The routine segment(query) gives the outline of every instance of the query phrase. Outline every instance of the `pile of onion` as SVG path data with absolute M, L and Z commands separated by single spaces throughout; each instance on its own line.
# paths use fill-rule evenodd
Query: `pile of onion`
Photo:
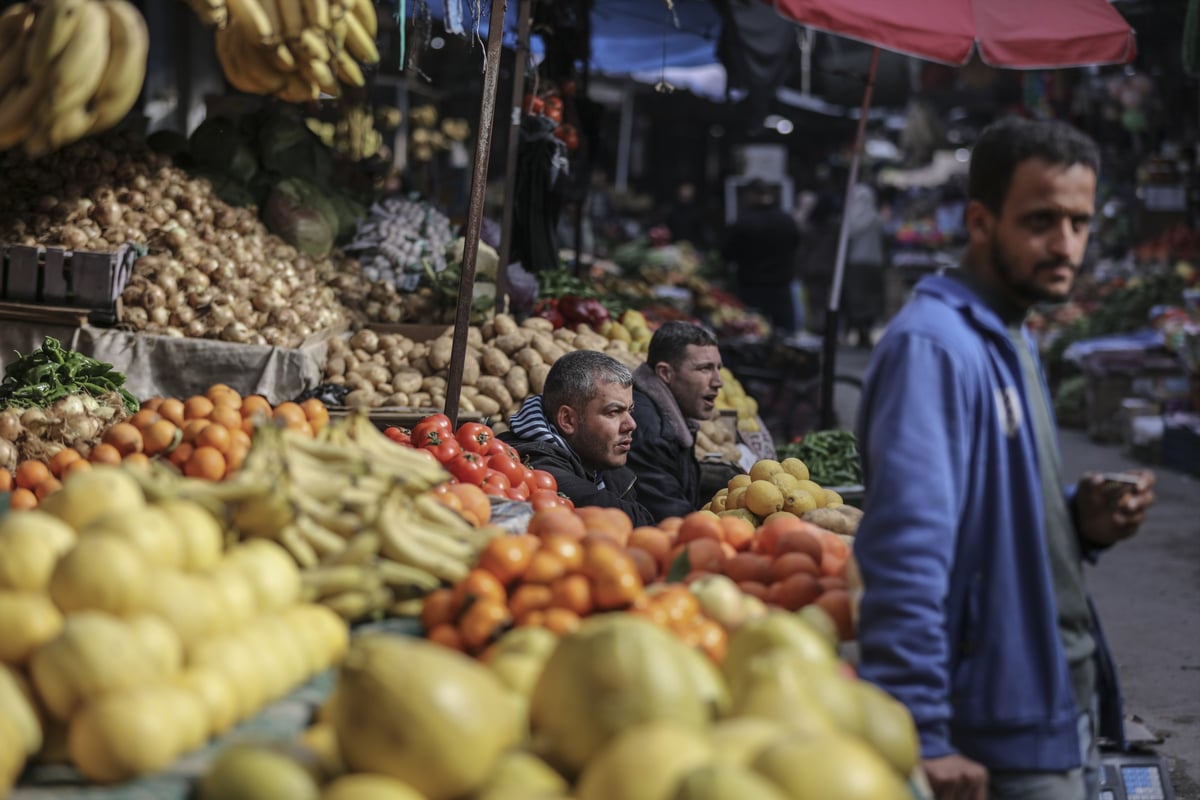
M 148 254 L 138 259 L 122 297 L 122 323 L 129 329 L 160 334 L 294 348 L 312 334 L 340 326 L 347 317 L 332 281 L 339 270 L 329 258 L 305 256 L 266 229 L 253 208 L 232 208 L 217 197 L 207 179 L 193 178 L 128 134 L 85 139 L 33 163 L 10 154 L 0 161 L 9 191 L 0 195 L 0 241 L 108 252 L 127 241 L 148 247 Z
M 19 462 L 29 459 L 46 461 L 65 447 L 72 447 L 85 456 L 100 442 L 104 432 L 113 425 L 126 419 L 129 415 L 119 394 L 113 391 L 98 398 L 86 393 L 67 395 L 46 408 L 34 407 L 25 408 L 16 406 L 0 409 L 0 467 L 13 470 Z

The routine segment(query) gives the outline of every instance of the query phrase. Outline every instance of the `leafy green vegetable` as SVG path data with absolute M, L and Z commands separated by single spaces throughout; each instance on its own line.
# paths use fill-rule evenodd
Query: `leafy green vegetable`
M 799 441 L 777 446 L 777 455 L 780 460 L 790 457 L 798 458 L 807 465 L 812 480 L 825 487 L 861 485 L 862 479 L 861 467 L 856 438 L 853 432 L 845 430 L 812 431 Z
M 58 340 L 47 336 L 42 347 L 24 356 L 19 355 L 17 361 L 7 367 L 5 376 L 0 385 L 0 406 L 45 407 L 68 395 L 86 393 L 99 397 L 110 392 L 118 392 L 130 414 L 139 410 L 139 401 L 124 388 L 125 376 L 114 370 L 112 365 L 63 348 Z

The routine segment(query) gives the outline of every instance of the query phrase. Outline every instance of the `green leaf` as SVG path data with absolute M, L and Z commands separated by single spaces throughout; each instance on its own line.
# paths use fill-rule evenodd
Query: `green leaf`
M 681 583 L 692 570 L 687 549 L 685 548 L 673 561 L 666 575 L 665 582 L 670 583 Z

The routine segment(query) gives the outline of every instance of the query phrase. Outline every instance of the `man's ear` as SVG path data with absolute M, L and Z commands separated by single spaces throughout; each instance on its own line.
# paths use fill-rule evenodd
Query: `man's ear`
M 573 408 L 568 405 L 561 405 L 555 415 L 555 423 L 560 432 L 569 436 L 574 434 L 578 428 L 578 416 Z
M 673 377 L 674 371 L 671 365 L 667 362 L 661 361 L 654 366 L 655 374 L 665 383 L 669 383 Z
M 981 202 L 977 200 L 971 200 L 964 209 L 964 225 L 972 244 L 979 245 L 985 244 L 990 240 L 996 221 L 995 215 Z

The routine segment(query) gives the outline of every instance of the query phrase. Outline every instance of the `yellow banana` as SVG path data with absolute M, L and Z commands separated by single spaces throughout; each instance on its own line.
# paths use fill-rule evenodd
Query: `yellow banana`
M 328 30 L 331 26 L 331 16 L 329 0 L 302 0 L 302 9 L 308 25 L 317 28 L 323 32 Z
M 276 1 L 277 0 L 260 0 L 260 5 L 264 13 L 268 18 L 271 29 L 282 39 L 283 37 L 283 24 Z
M 22 2 L 10 7 L 0 14 L 0 96 L 16 84 L 22 73 L 29 31 L 35 18 L 33 10 Z
M 32 130 L 34 118 L 33 112 L 44 94 L 44 75 L 37 80 L 27 81 L 22 85 L 10 87 L 4 95 L 0 97 L 0 151 L 8 149 L 24 141 Z
M 331 21 L 336 23 L 339 20 L 347 13 L 347 9 L 345 0 L 329 0 L 329 10 Z
M 349 86 L 361 87 L 365 85 L 365 79 L 359 65 L 347 51 L 339 49 L 334 62 L 335 69 L 338 79 Z
M 94 115 L 87 108 L 85 104 L 70 107 L 48 119 L 46 125 L 38 127 L 24 143 L 24 149 L 31 158 L 36 158 L 59 149 L 63 146 L 79 139 L 86 135 L 92 124 Z
M 94 116 L 89 133 L 95 133 L 111 128 L 123 119 L 137 100 L 144 83 L 149 44 L 147 27 L 141 12 L 127 0 L 106 0 L 105 7 L 109 17 L 111 43 L 109 60 L 91 103 Z
M 299 61 L 312 61 L 329 62 L 331 55 L 323 33 L 314 28 L 310 27 L 302 30 L 301 34 L 292 43 L 295 55 L 300 56 Z
M 285 73 L 294 72 L 297 67 L 295 58 L 291 51 L 286 44 L 281 42 L 267 50 L 266 55 L 267 59 L 278 72 Z
M 310 82 L 297 72 L 286 75 L 285 86 L 277 92 L 276 96 L 285 102 L 294 103 L 301 103 L 316 100 L 320 95 L 320 87 Z
M 46 0 L 37 10 L 31 40 L 26 48 L 25 59 L 25 75 L 31 78 L 42 73 L 63 50 L 74 34 L 81 18 L 80 11 L 88 4 L 89 0 Z
M 229 15 L 228 7 L 223 0 L 212 2 L 208 0 L 188 0 L 189 5 L 205 27 L 223 27 L 228 23 Z
M 271 18 L 261 5 L 258 0 L 228 0 L 230 15 L 234 23 L 247 25 L 248 35 L 256 43 L 272 44 L 279 41 L 280 32 L 272 28 Z
M 373 40 L 376 36 L 378 32 L 378 21 L 374 5 L 372 0 L 355 0 L 354 6 L 348 8 L 352 14 L 366 32 L 369 37 Z
M 305 26 L 304 12 L 300 0 L 264 0 L 268 2 L 275 2 L 282 25 L 281 33 L 285 39 L 290 40 L 298 37 Z
M 338 96 L 340 89 L 331 69 L 325 61 L 312 60 L 299 63 L 300 72 L 311 82 L 316 84 L 323 93 L 333 96 Z
M 85 104 L 98 89 L 104 71 L 102 66 L 108 64 L 110 49 L 110 27 L 109 16 L 103 4 L 97 1 L 84 4 L 76 13 L 78 20 L 74 33 L 61 53 L 50 65 L 47 83 L 48 97 L 41 107 L 41 114 L 49 128 L 55 118 L 67 110 Z
M 345 42 L 345 46 L 356 59 L 366 64 L 373 64 L 378 63 L 380 57 L 372 36 L 365 29 L 356 16 L 351 14 L 345 17 L 347 24 L 347 34 Z
M 216 51 L 226 77 L 230 84 L 240 91 L 252 94 L 272 94 L 284 85 L 283 75 L 268 68 L 266 61 L 257 58 L 263 51 L 257 46 L 250 46 L 244 34 L 242 24 L 235 18 L 227 28 L 218 30 L 216 34 Z M 249 32 L 248 36 L 255 36 L 255 32 Z
M 339 17 L 335 17 L 329 32 L 330 46 L 331 50 L 336 53 L 343 48 L 347 32 L 347 23 L 344 16 Z

